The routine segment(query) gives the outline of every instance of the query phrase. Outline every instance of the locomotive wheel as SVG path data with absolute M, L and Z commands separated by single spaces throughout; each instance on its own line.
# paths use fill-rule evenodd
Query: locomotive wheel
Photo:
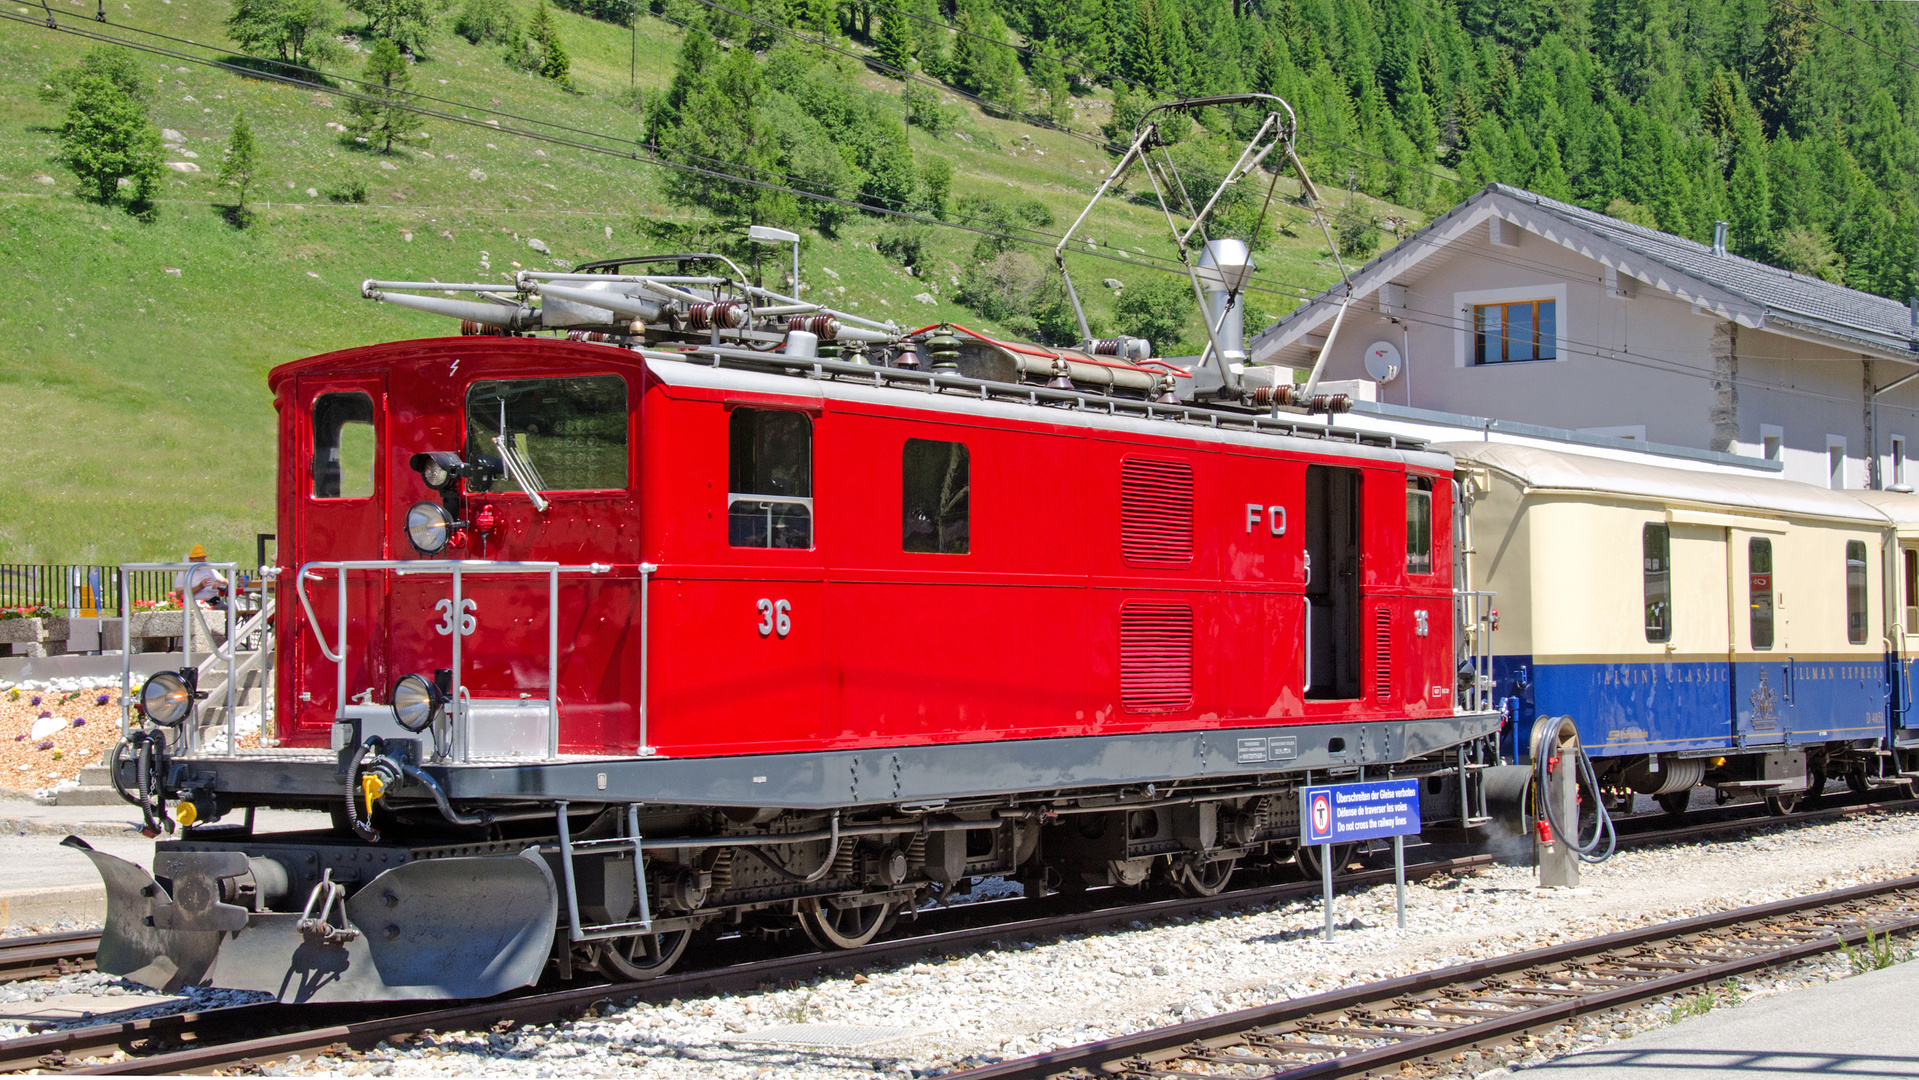
M 1181 863 L 1174 868 L 1173 882 L 1177 890 L 1185 897 L 1199 898 L 1215 896 L 1224 890 L 1233 876 L 1236 868 L 1236 859 L 1228 858 L 1199 863 Z
M 1670 816 L 1676 819 L 1684 817 L 1689 806 L 1692 792 L 1688 789 L 1683 791 L 1660 794 L 1653 797 L 1659 806 Z
M 1767 796 L 1765 800 L 1768 813 L 1772 816 L 1783 817 L 1791 815 L 1797 807 L 1801 797 L 1801 793 L 1792 793 Z
M 615 939 L 604 944 L 600 951 L 598 966 L 603 974 L 614 980 L 641 981 L 656 978 L 670 970 L 683 955 L 694 933 L 692 928 L 658 934 L 645 934 Z
M 809 939 L 822 949 L 853 949 L 869 943 L 884 930 L 893 905 L 883 904 L 844 908 L 836 908 L 815 898 L 802 901 L 799 906 L 798 923 Z
M 1861 764 L 1848 771 L 1845 777 L 1847 788 L 1856 794 L 1865 795 L 1870 789 L 1870 783 L 1864 765 Z
M 1349 844 L 1304 845 L 1297 851 L 1296 858 L 1301 869 L 1310 879 L 1319 880 L 1323 875 L 1321 861 L 1321 852 L 1331 850 L 1333 875 L 1336 879 L 1344 872 L 1354 856 L 1357 844 Z

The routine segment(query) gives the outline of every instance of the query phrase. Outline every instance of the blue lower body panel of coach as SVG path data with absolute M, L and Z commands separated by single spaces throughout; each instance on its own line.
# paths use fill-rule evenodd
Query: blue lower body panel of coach
M 1495 656 L 1493 666 L 1497 700 L 1507 717 L 1502 736 L 1507 761 L 1526 762 L 1533 723 L 1538 716 L 1572 716 L 1588 754 L 1596 758 L 1690 751 L 1736 751 L 1884 737 L 1888 728 L 1888 665 L 1883 660 L 1798 662 L 1786 657 L 1753 662 L 1701 661 L 1537 664 L 1532 656 Z

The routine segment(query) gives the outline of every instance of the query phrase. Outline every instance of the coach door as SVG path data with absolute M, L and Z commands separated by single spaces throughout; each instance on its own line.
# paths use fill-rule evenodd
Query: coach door
M 1893 547 L 1893 565 L 1888 576 L 1890 583 L 1887 622 L 1889 626 L 1889 720 L 1893 728 L 1919 728 L 1919 710 L 1914 709 L 1914 647 L 1919 638 L 1919 539 L 1901 538 Z
M 304 466 L 293 475 L 296 534 L 287 546 L 299 564 L 387 558 L 386 487 L 385 377 L 380 373 L 302 377 L 297 398 L 303 420 L 292 451 L 304 457 Z M 387 683 L 384 660 L 385 628 L 384 574 L 361 571 L 347 576 L 347 697 L 371 690 L 371 701 L 383 700 Z M 337 714 L 336 668 L 310 632 L 296 636 L 294 659 L 302 676 L 301 687 L 313 697 L 300 715 L 324 724 Z M 318 571 L 303 583 L 320 631 L 331 646 L 339 641 L 340 575 L 336 570 Z M 286 599 L 297 604 L 293 590 L 284 591 Z
M 1362 473 L 1357 469 L 1312 465 L 1307 467 L 1305 507 L 1308 623 L 1307 662 L 1307 699 L 1351 699 L 1360 697 L 1363 657 L 1360 635 L 1363 579 L 1361 557 Z
M 1728 586 L 1731 629 L 1729 652 L 1733 738 L 1736 744 L 1750 745 L 1783 741 L 1791 729 L 1792 685 L 1786 622 L 1781 610 L 1784 600 L 1778 571 L 1785 553 L 1780 549 L 1784 534 L 1732 528 L 1728 532 Z

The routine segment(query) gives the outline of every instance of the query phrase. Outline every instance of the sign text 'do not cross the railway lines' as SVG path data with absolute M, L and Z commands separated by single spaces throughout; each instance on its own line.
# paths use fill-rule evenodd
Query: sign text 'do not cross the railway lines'
M 1309 787 L 1302 792 L 1301 841 L 1308 845 L 1353 842 L 1416 833 L 1420 828 L 1420 802 L 1419 783 L 1415 778 Z

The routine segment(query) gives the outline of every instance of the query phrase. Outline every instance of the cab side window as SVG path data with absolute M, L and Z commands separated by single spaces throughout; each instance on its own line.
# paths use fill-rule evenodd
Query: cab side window
M 1406 499 L 1407 525 L 1406 548 L 1406 569 L 1409 574 L 1429 574 L 1433 571 L 1432 548 L 1432 480 L 1424 477 L 1408 477 Z
M 915 439 L 905 441 L 902 457 L 902 549 L 907 552 L 967 554 L 970 548 L 969 512 L 970 456 L 964 443 Z
M 1848 641 L 1852 644 L 1864 644 L 1867 640 L 1868 575 L 1867 546 L 1863 541 L 1847 541 L 1845 547 L 1846 571 L 1846 600 Z
M 806 549 L 813 546 L 811 418 L 800 412 L 736 407 L 729 417 L 728 541 L 733 547 Z
M 375 437 L 372 399 L 367 393 L 354 391 L 321 394 L 314 399 L 312 410 L 311 492 L 314 499 L 349 499 L 370 498 L 374 495 Z

